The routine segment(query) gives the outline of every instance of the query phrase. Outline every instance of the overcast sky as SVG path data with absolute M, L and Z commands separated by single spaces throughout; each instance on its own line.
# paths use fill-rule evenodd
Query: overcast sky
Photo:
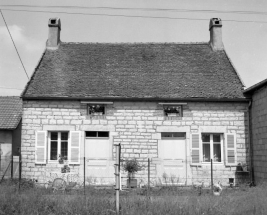
M 176 42 L 209 42 L 209 19 L 215 17 L 221 18 L 223 23 L 222 29 L 224 46 L 227 53 L 247 88 L 248 87 L 262 80 L 267 78 L 267 0 L 261 0 L 186 0 L 131 0 L 108 0 L 104 1 L 98 0 L 93 1 L 83 0 L 32 1 L 28 0 L 0 0 L 0 6 L 27 72 L 31 76 L 45 48 L 45 44 L 48 36 L 48 19 L 52 17 L 59 17 L 61 21 L 61 41 L 66 42 Z M 0 95 L 20 95 L 28 80 L 6 28 L 2 17 L 0 17 Z M 139 16 L 179 18 L 178 19 L 158 18 L 145 18 Z M 134 8 L 153 8 L 158 10 L 134 10 Z M 251 14 L 239 12 L 252 11 L 257 12 Z M 19 7 L 14 5 L 27 5 L 28 7 Z M 131 8 L 122 10 L 113 8 Z M 212 13 L 206 10 L 218 10 Z M 55 8 L 44 6 L 61 6 Z M 80 6 L 70 8 L 65 6 Z M 114 9 L 106 9 L 102 7 L 109 7 Z M 3 6 L 11 4 L 15 6 Z M 174 9 L 172 10 L 161 10 L 163 9 Z

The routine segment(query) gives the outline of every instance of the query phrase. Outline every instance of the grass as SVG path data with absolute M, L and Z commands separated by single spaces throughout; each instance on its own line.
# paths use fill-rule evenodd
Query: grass
M 153 215 L 168 215 L 177 214 L 186 215 L 190 214 L 197 215 L 231 215 L 246 214 L 250 215 L 255 214 L 263 215 L 267 214 L 267 185 L 262 184 L 256 187 L 241 187 L 237 189 L 224 189 L 221 196 L 214 196 L 210 194 L 209 190 L 204 190 L 199 196 L 199 192 L 190 188 L 172 187 L 165 187 L 151 190 L 148 197 L 147 190 L 141 189 L 122 191 L 120 197 L 121 214 L 134 215 L 138 214 Z M 0 184 L 0 215 L 8 214 L 32 215 L 51 215 L 64 214 L 73 215 L 98 214 L 102 215 L 115 214 L 115 191 L 112 189 L 95 189 L 91 187 L 86 187 L 86 196 L 83 195 L 83 190 L 79 191 L 74 190 L 70 191 L 65 194 L 59 193 L 52 193 L 52 191 L 41 188 L 36 188 L 31 184 L 22 184 L 19 192 L 17 183 L 7 182 Z

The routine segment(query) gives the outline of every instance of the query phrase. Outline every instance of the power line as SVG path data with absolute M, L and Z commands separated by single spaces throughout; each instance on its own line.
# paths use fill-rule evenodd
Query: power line
M 210 19 L 191 18 L 183 18 L 173 17 L 155 16 L 148 16 L 130 15 L 111 14 L 107 14 L 103 13 L 104 14 L 96 13 L 88 13 L 70 12 L 51 11 L 32 10 L 22 10 L 10 9 L 6 9 L 0 8 L 0 10 L 13 11 L 30 12 L 49 13 L 61 14 L 76 15 L 81 15 L 98 16 L 102 16 L 117 17 L 121 17 L 140 18 L 151 18 L 162 19 L 181 20 L 193 20 L 206 21 Z M 267 21 L 257 21 L 239 20 L 231 20 L 227 19 L 229 20 L 222 20 L 225 22 L 232 22 L 249 23 L 267 23 Z
M 0 85 L 0 88 L 5 89 L 13 89 L 18 90 L 22 90 L 24 89 L 13 88 L 5 87 L 1 87 Z
M 27 73 L 23 63 L 20 56 L 15 44 L 15 43 L 10 32 L 6 22 L 5 20 L 2 12 L 0 8 L 0 12 L 2 16 L 7 29 L 11 39 L 13 43 L 16 50 L 18 56 L 22 65 L 26 75 L 28 78 L 29 80 L 29 77 Z
M 267 12 L 263 11 L 236 11 L 216 10 L 204 10 L 184 9 L 180 9 L 160 8 L 132 8 L 112 7 L 95 7 L 75 6 L 48 6 L 42 5 L 44 6 L 34 5 L 0 5 L 0 6 L 9 7 L 22 7 L 41 8 L 58 8 L 77 9 L 92 9 L 119 10 L 132 10 L 151 11 L 158 11 L 177 12 L 191 12 L 210 13 L 230 13 L 243 14 L 267 15 Z

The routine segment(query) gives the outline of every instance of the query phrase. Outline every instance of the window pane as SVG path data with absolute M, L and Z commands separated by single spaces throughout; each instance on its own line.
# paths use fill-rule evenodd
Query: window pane
M 173 132 L 173 137 L 185 137 L 185 133 L 179 132 L 175 132 L 174 134 Z
M 51 140 L 57 140 L 58 138 L 58 132 L 51 132 Z
M 61 132 L 61 140 L 68 140 L 68 132 Z
M 109 137 L 109 132 L 98 132 L 98 137 Z
M 67 158 L 68 154 L 68 142 L 63 141 L 65 142 L 61 142 L 61 155 L 65 160 L 69 159 Z
M 93 131 L 86 131 L 86 137 L 97 137 L 97 132 Z
M 202 134 L 202 142 L 210 142 L 210 134 Z
M 213 157 L 215 162 L 221 162 L 221 145 L 219 144 L 214 144 L 213 146 L 213 150 L 214 154 Z
M 58 150 L 57 152 L 58 148 L 57 141 L 51 141 L 50 150 L 51 148 L 50 155 L 50 160 L 57 160 L 58 158 L 58 154 L 57 156 Z
M 161 137 L 172 137 L 172 133 L 170 132 L 164 132 L 160 134 L 163 136 Z
M 213 142 L 220 142 L 220 134 L 213 134 Z
M 210 162 L 210 144 L 203 144 L 203 162 Z

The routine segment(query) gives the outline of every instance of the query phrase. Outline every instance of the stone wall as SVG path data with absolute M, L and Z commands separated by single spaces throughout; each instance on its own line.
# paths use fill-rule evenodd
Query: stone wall
M 253 152 L 253 158 L 254 170 L 255 182 L 258 183 L 263 180 L 267 180 L 267 88 L 266 86 L 254 92 L 252 99 L 252 113 L 251 117 L 252 121 Z
M 248 107 L 248 103 L 220 102 L 189 102 L 183 106 L 183 117 L 170 119 L 163 116 L 163 106 L 155 102 L 115 102 L 106 106 L 106 117 L 91 117 L 87 116 L 87 105 L 83 104 L 78 101 L 34 101 L 23 101 L 22 148 L 23 176 L 28 177 L 37 177 L 46 167 L 55 168 L 59 168 L 57 164 L 38 165 L 34 163 L 35 149 L 35 132 L 39 130 L 48 130 L 52 131 L 55 128 L 64 128 L 67 130 L 88 131 L 110 131 L 114 144 L 121 143 L 122 147 L 122 157 L 125 158 L 133 157 L 147 165 L 147 157 L 152 158 L 151 171 L 151 177 L 156 177 L 157 173 L 157 162 L 153 162 L 153 158 L 158 158 L 158 143 L 161 138 L 161 132 L 171 131 L 172 132 L 186 132 L 187 145 L 188 151 L 187 157 L 188 181 L 193 182 L 210 181 L 210 167 L 203 165 L 199 167 L 190 165 L 190 134 L 203 131 L 208 132 L 236 133 L 237 141 L 237 156 L 238 162 L 245 162 L 249 163 L 248 123 L 248 118 L 247 113 Z M 214 177 L 217 179 L 223 177 L 226 181 L 230 177 L 235 178 L 235 167 L 227 167 L 224 165 L 214 165 Z M 82 173 L 83 168 L 82 165 L 74 165 L 71 170 Z M 139 173 L 139 176 L 147 177 L 147 168 Z

